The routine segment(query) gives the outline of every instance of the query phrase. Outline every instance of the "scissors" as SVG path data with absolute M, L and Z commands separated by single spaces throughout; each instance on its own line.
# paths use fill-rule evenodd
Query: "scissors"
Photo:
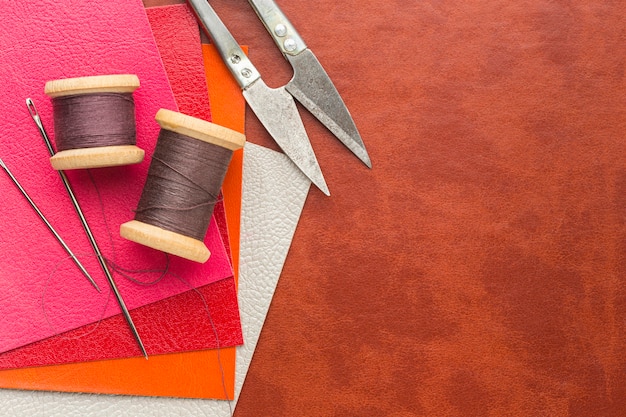
M 285 86 L 273 89 L 266 85 L 258 71 L 244 53 L 226 27 L 206 0 L 188 0 L 202 25 L 212 39 L 223 60 L 242 89 L 245 100 L 262 124 L 283 151 L 306 176 L 326 195 L 330 194 L 327 186 L 294 101 L 294 97 L 323 124 L 366 165 L 371 168 L 371 161 L 360 135 L 348 110 L 334 85 L 316 57 L 308 48 L 298 33 L 275 2 L 271 0 L 248 0 L 251 5 L 294 71 L 293 77 Z

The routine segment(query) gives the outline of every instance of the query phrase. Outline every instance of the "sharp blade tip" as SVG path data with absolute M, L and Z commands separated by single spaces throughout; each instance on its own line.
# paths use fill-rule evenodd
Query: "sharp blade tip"
M 330 197 L 330 192 L 325 180 L 322 174 L 316 175 L 310 175 L 305 173 L 305 174 L 310 182 L 317 188 L 326 195 Z
M 371 160 L 367 154 L 364 157 L 360 158 L 363 163 L 370 169 L 372 169 L 372 165 Z
M 330 196 L 330 192 L 328 187 L 326 183 L 324 181 L 323 184 L 320 184 L 314 183 L 319 190 L 327 196 Z

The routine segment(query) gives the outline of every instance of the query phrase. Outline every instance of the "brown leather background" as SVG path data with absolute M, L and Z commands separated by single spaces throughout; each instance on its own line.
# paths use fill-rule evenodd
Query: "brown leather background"
M 330 74 L 351 111 L 371 155 L 374 168 L 370 172 L 305 111 L 303 117 L 333 197 L 311 190 L 236 412 L 236 416 L 626 416 L 625 274 L 626 270 L 626 104 L 626 7 L 623 1 L 541 0 L 322 1 L 284 0 L 278 2 Z M 291 72 L 245 0 L 210 0 L 240 43 L 250 45 L 250 56 L 270 86 L 287 82 Z M 247 139 L 268 146 L 274 146 L 252 113 L 247 114 Z

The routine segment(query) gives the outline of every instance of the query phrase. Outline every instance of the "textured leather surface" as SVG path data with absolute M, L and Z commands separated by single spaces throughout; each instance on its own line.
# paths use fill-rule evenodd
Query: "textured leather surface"
M 210 106 L 206 105 L 207 95 L 207 89 L 202 62 L 202 57 L 199 51 L 200 37 L 198 26 L 194 16 L 187 6 L 181 5 L 146 8 L 146 13 L 172 88 L 176 102 L 181 112 L 208 121 L 212 121 Z
M 248 143 L 244 151 L 244 174 L 241 229 L 242 233 L 239 290 L 243 331 L 246 344 L 236 348 L 237 354 L 236 395 L 240 392 L 250 363 L 297 223 L 309 189 L 310 183 L 285 156 L 273 151 Z M 65 393 L 10 390 L 0 390 L 0 415 L 19 417 L 68 416 L 80 415 L 101 416 L 174 416 L 178 415 L 193 416 L 228 417 L 231 413 L 227 401 L 92 395 Z
M 374 168 L 369 172 L 309 116 L 304 120 L 333 196 L 327 198 L 311 190 L 237 408 L 236 416 L 623 416 L 626 409 L 626 296 L 625 275 L 626 209 L 626 148 L 623 141 L 626 124 L 625 2 L 531 0 L 522 2 L 466 0 L 406 2 L 321 1 L 281 0 L 280 4 L 325 67 L 352 112 L 372 158 Z M 210 1 L 240 41 L 250 45 L 251 56 L 273 85 L 278 71 L 270 56 L 274 47 L 253 13 L 226 0 Z M 255 120 L 248 120 L 247 133 L 257 139 Z
M 159 107 L 176 108 L 142 4 L 138 0 L 105 2 L 88 6 L 68 0 L 47 2 L 29 6 L 7 3 L 2 6 L 6 11 L 0 34 L 1 65 L 0 74 L 5 93 L 1 94 L 2 157 L 70 246 L 79 256 L 104 291 L 99 295 L 81 275 L 4 173 L 0 178 L 3 200 L 0 210 L 0 217 L 5 220 L 2 226 L 0 278 L 4 293 L 0 305 L 0 351 L 5 351 L 120 313 L 116 302 L 109 299 L 108 287 L 57 174 L 50 168 L 46 149 L 25 107 L 25 97 L 33 97 L 48 131 L 53 136 L 50 101 L 43 93 L 43 85 L 50 79 L 106 73 L 136 73 L 143 85 L 135 94 L 139 144 L 150 155 L 158 129 L 153 117 Z M 163 254 L 119 238 L 119 224 L 132 218 L 149 162 L 148 158 L 140 165 L 111 169 L 91 170 L 103 202 L 102 206 L 85 171 L 68 173 L 82 207 L 104 254 L 122 267 L 131 269 L 162 268 L 165 264 Z M 213 254 L 208 263 L 200 265 L 172 258 L 171 271 L 185 277 L 194 287 L 232 276 L 232 271 L 217 228 L 213 227 L 207 236 L 206 242 Z M 129 308 L 135 308 L 188 290 L 189 286 L 170 276 L 153 286 L 138 285 L 117 276 L 118 286 Z M 153 280 L 156 275 L 144 276 L 140 279 Z M 140 354 L 136 347 L 131 354 Z M 71 9 L 72 19 L 66 18 Z M 103 221 L 103 211 L 108 222 Z
M 246 143 L 244 158 L 242 209 L 240 273 L 243 278 L 239 284 L 240 306 L 245 343 L 237 348 L 237 370 L 235 386 L 236 400 L 241 391 L 273 296 L 297 225 L 310 187 L 310 182 L 285 155 L 251 143 Z M 276 209 L 280 206 L 280 214 Z
M 59 391 L 105 393 L 196 398 L 233 398 L 235 379 L 235 348 L 222 348 L 219 352 L 212 350 L 153 356 L 147 361 L 142 358 L 134 358 L 12 370 L 0 372 L 0 387 Z M 207 85 L 195 86 L 206 96 L 208 84 L 215 123 L 243 132 L 245 102 L 236 83 L 227 70 L 214 49 L 208 45 L 204 45 L 203 50 L 206 73 L 205 77 L 201 58 L 200 67 L 203 79 L 207 78 Z M 236 255 L 233 269 L 238 270 L 239 238 L 242 192 L 242 151 L 238 151 L 236 157 L 232 159 L 223 188 L 224 202 L 228 210 L 228 220 L 232 237 L 232 253 Z M 209 294 L 217 295 L 207 300 L 215 323 L 222 326 L 223 316 L 215 313 L 223 309 L 232 312 L 231 294 L 210 290 Z M 164 311 L 169 315 L 180 316 L 186 327 L 193 326 L 195 315 L 189 315 L 184 294 L 171 298 L 183 301 L 183 306 L 162 307 L 160 302 L 152 305 L 157 312 Z M 208 341 L 205 335 L 212 335 L 211 329 L 199 329 L 183 334 L 175 331 L 161 332 L 166 337 Z M 158 43 L 163 29 L 186 31 L 184 20 L 178 19 L 166 23 L 153 31 Z M 151 23 L 154 13 L 171 15 L 185 12 L 185 5 L 147 10 Z M 169 67 L 169 58 L 164 50 L 162 57 L 172 85 L 176 85 L 181 73 Z M 229 346 L 229 335 L 219 331 L 221 346 Z M 235 284 L 223 280 L 206 287 L 217 288 Z M 198 49 L 195 53 L 199 53 L 200 45 L 197 29 L 191 38 Z M 191 306 L 196 315 L 204 310 L 195 301 Z M 190 68 L 182 74 L 187 81 L 194 70 Z M 109 339 L 110 335 L 97 334 L 96 340 Z M 241 326 L 232 333 L 241 334 Z M 42 346 L 43 349 L 55 350 L 50 346 Z M 235 312 L 239 313 L 235 302 Z M 84 350 L 77 346 L 75 350 Z M 182 39 L 178 39 L 179 46 Z
M 199 288 L 195 291 L 187 291 L 179 295 L 135 309 L 132 314 L 135 324 L 142 329 L 141 336 L 148 352 L 152 355 L 212 348 L 219 346 L 203 302 L 207 302 L 219 339 L 220 346 L 234 346 L 242 343 L 241 331 L 234 280 L 232 277 Z M 116 315 L 95 325 L 90 325 L 62 335 L 40 341 L 2 355 L 1 362 L 5 369 L 28 366 L 36 366 L 120 358 L 135 356 L 136 342 L 126 329 L 127 325 L 121 315 Z M 0 386 L 12 386 L 14 382 L 11 372 L 4 374 L 0 370 Z

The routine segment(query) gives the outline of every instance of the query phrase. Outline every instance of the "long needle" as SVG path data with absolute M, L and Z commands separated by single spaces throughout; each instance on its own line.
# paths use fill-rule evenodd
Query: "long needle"
M 103 271 L 110 285 L 120 307 L 123 315 L 132 331 L 135 338 L 146 360 L 148 355 L 134 323 L 108 268 L 91 230 L 81 209 L 67 177 L 63 171 L 59 170 L 59 174 L 75 209 L 79 217 L 80 221 Z M 29 112 L 39 130 L 42 137 L 51 156 L 54 156 L 55 152 L 32 99 L 26 98 L 26 104 Z
M 43 214 L 16 178 L 2 160 L 0 158 L 0 167 L 2 167 L 12 181 L 41 219 L 64 249 L 70 256 L 76 265 L 97 290 L 100 291 L 100 290 L 95 282 L 65 242 Z

